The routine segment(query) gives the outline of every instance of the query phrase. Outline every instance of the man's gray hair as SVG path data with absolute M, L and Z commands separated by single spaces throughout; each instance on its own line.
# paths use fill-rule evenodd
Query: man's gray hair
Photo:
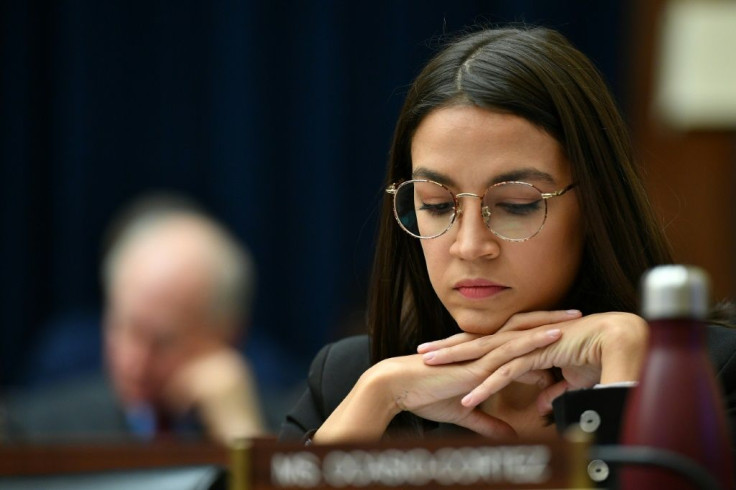
M 193 201 L 175 194 L 153 194 L 134 201 L 112 224 L 105 238 L 101 271 L 101 278 L 105 293 L 109 295 L 121 259 L 128 247 L 138 240 L 156 231 L 175 220 L 192 219 L 205 227 L 214 245 L 211 251 L 211 257 L 215 265 L 213 272 L 213 279 L 215 286 L 212 307 L 214 314 L 224 316 L 233 323 L 236 329 L 244 327 L 250 320 L 256 279 L 256 270 L 249 250 L 225 228 Z

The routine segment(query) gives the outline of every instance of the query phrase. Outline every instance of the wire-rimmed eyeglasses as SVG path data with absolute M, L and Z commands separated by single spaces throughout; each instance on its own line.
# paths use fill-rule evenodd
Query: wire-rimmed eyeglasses
M 576 185 L 573 183 L 557 191 L 545 193 L 530 183 L 518 181 L 510 181 L 497 183 L 488 187 L 482 196 L 472 193 L 463 193 L 455 194 L 442 184 L 431 180 L 417 179 L 389 185 L 385 190 L 389 194 L 393 195 L 394 216 L 402 229 L 412 236 L 422 239 L 436 238 L 449 230 L 462 212 L 459 201 L 460 197 L 471 197 L 480 199 L 481 215 L 487 228 L 499 238 L 510 241 L 521 242 L 533 238 L 543 229 L 547 215 L 547 200 L 555 197 L 562 196 Z

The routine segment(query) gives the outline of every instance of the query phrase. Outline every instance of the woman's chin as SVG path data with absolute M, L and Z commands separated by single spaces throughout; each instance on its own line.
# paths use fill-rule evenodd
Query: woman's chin
M 509 318 L 496 314 L 490 314 L 486 312 L 480 312 L 474 311 L 470 312 L 464 311 L 452 315 L 459 327 L 464 332 L 479 335 L 489 335 L 498 331 Z

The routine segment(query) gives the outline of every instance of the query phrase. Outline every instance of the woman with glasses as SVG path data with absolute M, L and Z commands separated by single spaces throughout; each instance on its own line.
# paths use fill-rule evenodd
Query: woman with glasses
M 453 42 L 431 60 L 410 88 L 396 127 L 389 160 L 369 306 L 370 336 L 354 337 L 326 346 L 316 357 L 309 374 L 309 387 L 282 427 L 281 439 L 300 437 L 315 443 L 379 440 L 386 435 L 437 435 L 467 430 L 497 439 L 513 435 L 539 437 L 555 430 L 551 418 L 560 426 L 579 422 L 602 441 L 615 439 L 626 386 L 636 381 L 645 355 L 648 332 L 645 321 L 637 315 L 639 277 L 650 267 L 671 262 L 670 250 L 638 176 L 626 127 L 601 77 L 592 64 L 561 35 L 545 28 L 511 28 L 476 31 Z M 713 362 L 724 363 L 736 346 L 730 346 Z

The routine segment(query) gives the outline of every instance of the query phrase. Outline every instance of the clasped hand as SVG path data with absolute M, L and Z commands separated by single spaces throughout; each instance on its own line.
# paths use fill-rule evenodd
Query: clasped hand
M 444 339 L 420 345 L 416 354 L 386 359 L 374 365 L 363 374 L 351 391 L 315 434 L 314 441 L 318 443 L 375 440 L 382 436 L 392 418 L 401 411 L 408 411 L 426 419 L 458 425 L 488 437 L 503 438 L 517 434 L 512 421 L 488 412 L 479 405 L 515 381 L 538 386 L 536 409 L 542 415 L 550 412 L 552 400 L 567 389 L 589 387 L 595 384 L 637 380 L 646 349 L 648 327 L 642 318 L 629 313 L 606 313 L 583 316 L 577 311 L 539 311 L 513 315 L 495 334 L 483 335 L 463 333 Z M 554 367 L 560 368 L 563 378 L 560 382 L 555 380 L 549 370 Z
M 436 421 L 454 423 L 486 435 L 503 436 L 514 432 L 508 423 L 484 413 L 475 408 L 514 381 L 537 386 L 540 391 L 536 401 L 536 409 L 542 415 L 551 412 L 552 400 L 567 390 L 590 387 L 595 384 L 637 380 L 645 353 L 648 329 L 644 320 L 633 314 L 615 312 L 581 316 L 580 312 L 573 310 L 520 313 L 510 318 L 499 331 L 491 335 L 461 333 L 445 339 L 420 345 L 417 350 L 427 370 L 409 367 L 414 363 L 399 362 L 397 368 L 406 370 L 404 376 L 398 373 L 394 379 L 398 386 L 395 399 L 399 408 Z M 563 379 L 556 381 L 549 370 L 560 367 Z M 407 376 L 413 372 L 420 376 Z M 402 387 L 406 380 L 412 380 Z

